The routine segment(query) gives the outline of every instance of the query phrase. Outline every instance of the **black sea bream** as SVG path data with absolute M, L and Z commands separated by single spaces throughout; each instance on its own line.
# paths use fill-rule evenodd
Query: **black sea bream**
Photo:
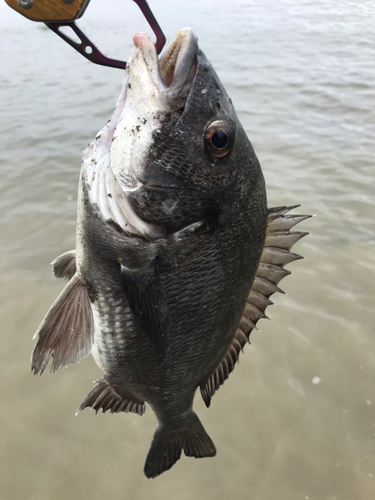
M 159 62 L 154 46 L 144 33 L 134 35 L 134 48 L 125 73 L 125 81 L 112 118 L 84 152 L 79 187 L 76 251 L 64 253 L 53 262 L 55 276 L 69 278 L 68 284 L 53 305 L 37 331 L 38 341 L 32 356 L 32 371 L 42 373 L 51 357 L 53 370 L 79 361 L 91 352 L 104 374 L 79 407 L 144 414 L 146 401 L 157 416 L 157 426 L 144 468 L 147 477 L 155 477 L 171 467 L 180 457 L 182 449 L 187 456 L 210 457 L 216 454 L 215 446 L 191 407 L 197 387 L 208 407 L 213 394 L 228 377 L 256 322 L 261 318 L 280 280 L 289 273 L 283 266 L 299 257 L 288 250 L 306 233 L 289 231 L 292 227 L 307 216 L 286 215 L 292 207 L 267 208 L 265 185 L 259 162 L 234 110 L 232 103 L 210 63 L 198 46 L 196 37 L 190 29 L 181 30 Z

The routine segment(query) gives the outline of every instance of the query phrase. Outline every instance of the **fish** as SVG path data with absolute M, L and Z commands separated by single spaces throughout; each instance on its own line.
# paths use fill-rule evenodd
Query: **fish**
M 229 97 L 213 67 L 198 45 L 197 37 L 190 28 L 179 31 L 160 60 L 152 43 L 144 32 L 133 36 L 134 47 L 125 72 L 124 82 L 112 117 L 84 151 L 79 181 L 76 249 L 62 254 L 52 262 L 55 277 L 68 279 L 66 286 L 53 304 L 36 332 L 37 342 L 32 354 L 32 372 L 42 374 L 51 360 L 51 372 L 81 361 L 91 353 L 103 374 L 82 402 L 78 411 L 88 408 L 103 412 L 144 414 L 147 402 L 156 416 L 157 424 L 144 467 L 146 478 L 154 478 L 171 468 L 182 455 L 199 458 L 216 456 L 216 448 L 192 406 L 197 388 L 208 408 L 215 393 L 229 376 L 258 321 L 263 318 L 272 294 L 280 292 L 279 281 L 291 273 L 283 266 L 302 257 L 291 252 L 291 246 L 308 233 L 290 230 L 309 216 L 288 213 L 300 205 L 268 208 L 264 178 L 258 159 Z

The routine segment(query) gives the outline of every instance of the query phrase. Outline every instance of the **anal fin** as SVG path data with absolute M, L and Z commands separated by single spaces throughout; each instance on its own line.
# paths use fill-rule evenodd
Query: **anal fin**
M 88 407 L 92 408 L 97 412 L 102 408 L 103 413 L 109 410 L 112 413 L 126 412 L 127 413 L 131 412 L 142 416 L 145 411 L 145 404 L 137 398 L 129 393 L 124 397 L 119 396 L 113 388 L 103 376 L 102 378 L 96 381 L 96 385 L 94 387 L 87 395 L 77 411 L 77 413 Z
M 81 277 L 76 274 L 65 287 L 49 310 L 35 334 L 38 340 L 32 354 L 32 370 L 35 374 L 43 372 L 52 357 L 51 371 L 55 372 L 60 366 L 64 367 L 70 364 L 77 363 L 90 354 L 93 341 L 93 319 L 90 301 L 86 287 Z
M 241 352 L 245 344 L 249 342 L 250 333 L 255 328 L 259 319 L 266 318 L 265 308 L 273 303 L 268 298 L 276 292 L 282 292 L 278 285 L 282 278 L 292 273 L 283 267 L 294 260 L 303 259 L 298 255 L 290 252 L 291 247 L 308 232 L 290 231 L 296 224 L 310 217 L 309 215 L 300 215 L 288 214 L 286 213 L 300 205 L 270 208 L 268 216 L 265 243 L 256 274 L 239 324 L 235 332 L 232 342 L 220 363 L 209 376 L 199 384 L 202 397 L 207 407 L 210 406 L 211 398 L 228 377 L 233 370 Z

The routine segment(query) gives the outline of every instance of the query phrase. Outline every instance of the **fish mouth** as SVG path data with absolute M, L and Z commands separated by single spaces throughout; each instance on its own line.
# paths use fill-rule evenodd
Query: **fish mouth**
M 197 67 L 197 57 L 198 47 L 197 38 L 190 28 L 185 28 L 177 32 L 175 38 L 168 47 L 164 54 L 159 59 L 154 45 L 145 33 L 136 33 L 133 38 L 133 42 L 136 48 L 140 50 L 148 71 L 152 78 L 156 87 L 162 92 L 173 97 L 177 97 L 183 91 L 185 87 L 190 87 L 195 75 Z
M 147 157 L 152 139 L 158 131 L 165 115 L 176 112 L 180 114 L 185 105 L 197 70 L 198 48 L 197 39 L 191 29 L 186 28 L 179 31 L 163 55 L 159 59 L 154 45 L 145 33 L 137 33 L 133 38 L 135 47 L 125 70 L 125 77 L 121 92 L 111 119 L 85 151 L 83 156 L 84 180 L 91 202 L 106 220 L 114 221 L 124 232 L 154 240 L 165 237 L 166 231 L 157 224 L 145 222 L 141 214 L 137 214 L 131 199 L 138 190 L 149 188 L 170 190 L 183 188 L 187 186 L 174 177 L 162 172 L 155 176 L 148 174 Z

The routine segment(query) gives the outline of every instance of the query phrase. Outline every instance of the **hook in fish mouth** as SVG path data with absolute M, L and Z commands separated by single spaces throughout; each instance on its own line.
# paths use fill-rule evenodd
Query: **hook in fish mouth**
M 159 59 L 154 45 L 145 33 L 136 33 L 133 37 L 134 46 L 139 49 L 146 64 L 148 71 L 152 76 L 155 84 L 160 90 L 172 95 L 178 95 L 186 85 L 190 85 L 194 78 L 196 72 L 197 66 L 196 58 L 198 50 L 197 38 L 190 28 L 185 28 L 177 32 L 176 36 L 163 55 Z

